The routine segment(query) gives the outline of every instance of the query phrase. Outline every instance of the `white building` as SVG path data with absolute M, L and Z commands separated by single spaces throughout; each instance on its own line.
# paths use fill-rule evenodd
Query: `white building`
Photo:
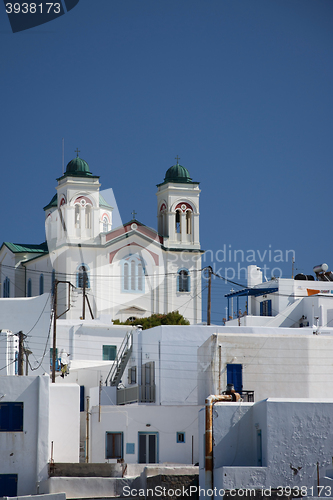
M 198 403 L 202 405 L 209 394 L 220 394 L 226 390 L 227 384 L 233 384 L 236 390 L 247 400 L 248 396 L 247 391 L 254 392 L 252 401 L 258 401 L 270 397 L 314 398 L 319 397 L 333 397 L 333 368 L 332 364 L 333 346 L 333 329 L 327 329 L 324 334 L 314 335 L 312 328 L 234 327 L 225 326 L 217 329 L 217 333 L 211 336 L 198 350 Z
M 270 398 L 256 403 L 228 403 L 216 402 L 213 406 L 214 417 L 212 427 L 213 442 L 212 453 L 212 474 L 207 474 L 208 464 L 205 471 L 204 441 L 205 431 L 205 410 L 200 410 L 200 459 L 199 480 L 201 489 L 210 490 L 216 488 L 215 495 L 211 495 L 212 498 L 221 498 L 226 490 L 231 491 L 232 497 L 236 495 L 236 490 L 240 490 L 240 496 L 251 496 L 250 490 L 259 490 L 259 494 L 265 489 L 263 496 L 271 497 L 274 489 L 277 496 L 288 495 L 288 491 L 303 496 L 318 497 L 317 474 L 322 495 L 332 496 L 332 452 L 333 440 L 331 429 L 333 422 L 333 400 L 295 399 L 278 399 Z
M 3 243 L 0 252 L 1 297 L 29 297 L 52 291 L 55 279 L 71 282 L 72 287 L 65 283 L 58 283 L 58 314 L 63 314 L 64 319 L 97 318 L 107 313 L 114 319 L 140 318 L 155 313 L 167 313 L 178 309 L 193 324 L 201 322 L 201 255 L 199 233 L 199 183 L 191 180 L 188 170 L 177 163 L 167 170 L 164 181 L 158 185 L 157 204 L 158 232 L 133 219 L 117 228 L 113 225 L 113 208 L 103 197 L 100 191 L 99 177 L 91 174 L 88 164 L 78 157 L 68 163 L 65 174 L 58 179 L 57 192 L 44 208 L 47 242 L 39 245 Z
M 263 282 L 262 271 L 256 266 L 248 266 L 248 288 L 227 294 L 228 302 L 228 316 L 230 320 L 225 323 L 229 326 L 237 325 L 243 326 L 292 327 L 296 328 L 308 326 L 313 327 L 319 327 L 323 330 L 333 327 L 333 288 L 332 273 L 317 273 L 317 282 L 312 275 L 296 275 L 294 279 L 275 278 L 269 281 Z M 241 308 L 246 310 L 245 314 L 239 314 Z M 327 281 L 321 281 L 327 276 Z
M 0 392 L 0 496 L 12 496 L 37 494 L 39 490 L 39 484 L 48 478 L 48 466 L 51 458 L 58 462 L 79 462 L 79 386 L 72 384 L 68 384 L 64 387 L 49 384 L 49 376 L 18 376 L 1 377 Z

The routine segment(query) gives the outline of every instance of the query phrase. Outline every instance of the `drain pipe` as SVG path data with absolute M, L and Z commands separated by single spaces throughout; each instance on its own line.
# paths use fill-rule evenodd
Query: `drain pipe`
M 205 401 L 205 487 L 206 491 L 209 489 L 213 490 L 213 422 L 213 407 L 216 402 L 223 402 L 239 401 L 241 398 L 239 394 L 234 392 L 233 394 L 217 395 L 210 395 Z

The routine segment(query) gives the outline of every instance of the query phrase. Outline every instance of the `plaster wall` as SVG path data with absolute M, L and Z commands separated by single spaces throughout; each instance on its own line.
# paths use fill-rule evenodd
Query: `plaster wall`
M 123 432 L 124 462 L 131 464 L 138 463 L 138 432 L 149 432 L 158 433 L 158 463 L 168 462 L 173 463 L 192 464 L 192 451 L 194 464 L 198 461 L 198 406 L 161 406 L 132 404 L 124 406 L 101 406 L 101 422 L 98 421 L 99 410 L 98 406 L 91 408 L 91 461 L 97 463 L 117 461 L 105 459 L 106 439 L 106 432 Z M 185 443 L 177 443 L 177 432 L 185 432 Z M 126 443 L 134 443 L 134 454 L 126 453 Z M 192 435 L 193 437 L 193 451 L 192 448 Z
M 128 369 L 132 366 L 137 366 L 137 384 L 141 384 L 141 365 L 154 360 L 155 366 L 156 404 L 161 405 L 197 405 L 197 349 L 207 338 L 211 333 L 213 327 L 199 326 L 160 326 L 147 330 L 141 331 L 133 330 L 133 351 L 123 377 L 123 382 L 126 387 L 130 387 L 127 377 Z
M 49 443 L 53 442 L 53 460 L 56 462 L 75 463 L 79 462 L 80 432 L 80 387 L 76 384 L 68 384 L 62 385 L 54 384 L 50 384 L 50 399 L 49 408 L 50 428 Z
M 292 328 L 288 329 L 278 328 L 224 327 L 226 333 L 211 337 L 198 349 L 198 403 L 203 404 L 206 397 L 210 394 L 218 394 L 220 390 L 225 390 L 227 382 L 227 364 L 237 363 L 242 365 L 243 383 L 243 390 L 254 390 L 255 402 L 269 397 L 333 397 L 333 386 L 329 383 L 333 378 L 333 367 L 331 361 L 333 345 L 333 335 L 313 335 L 312 329 L 304 328 Z M 221 349 L 219 356 L 219 345 Z
M 331 430 L 333 422 L 333 400 L 285 399 L 270 399 L 253 404 L 235 403 L 215 403 L 214 408 L 213 430 L 214 442 L 214 486 L 225 489 L 264 488 L 283 486 L 315 487 L 317 483 L 317 462 L 319 462 L 321 482 L 331 464 L 331 453 L 333 441 Z M 200 450 L 200 486 L 204 486 L 204 451 L 202 446 Z M 199 426 L 199 435 L 204 433 L 204 415 L 201 411 Z M 261 445 L 258 441 L 258 431 L 261 431 Z M 258 457 L 262 457 L 262 467 L 258 463 Z
M 20 331 L 29 336 L 25 339 L 25 346 L 35 354 L 29 358 L 29 360 L 33 368 L 37 368 L 43 357 L 42 366 L 33 372 L 35 376 L 49 371 L 49 356 L 47 355 L 43 358 L 44 350 L 50 325 L 51 305 L 49 294 L 44 294 L 40 296 L 29 298 L 8 298 L 0 299 L 0 329 L 6 329 L 16 333 Z M 0 343 L 0 368 L 6 366 L 6 358 L 7 342 L 4 341 Z M 0 370 L 0 376 L 5 376 L 8 372 L 5 370 Z M 2 338 L 1 331 L 0 338 Z M 29 374 L 31 372 L 29 367 Z
M 1 378 L 1 385 L 0 394 L 1 402 L 23 402 L 23 432 L 0 432 L 0 469 L 2 474 L 18 474 L 18 495 L 29 495 L 37 493 L 39 483 L 47 478 L 48 474 L 49 446 L 49 376 L 27 377 L 19 377 L 12 376 Z

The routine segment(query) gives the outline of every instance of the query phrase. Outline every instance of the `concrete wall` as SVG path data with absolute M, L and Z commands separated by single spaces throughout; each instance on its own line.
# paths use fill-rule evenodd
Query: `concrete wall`
M 49 397 L 49 376 L 27 377 L 20 377 L 10 376 L 1 378 L 0 397 L 0 402 L 23 402 L 23 432 L 0 432 L 0 471 L 4 474 L 18 474 L 18 495 L 29 495 L 38 493 L 38 483 L 46 479 L 48 474 L 49 446 L 49 407 L 48 403 Z
M 241 364 L 243 372 L 243 390 L 255 390 L 255 401 L 270 397 L 333 397 L 333 367 L 331 361 L 333 345 L 333 334 L 321 335 L 313 335 L 312 329 L 305 328 L 291 329 L 260 327 L 224 327 L 224 329 L 225 334 L 214 335 L 201 346 L 198 351 L 198 403 L 203 404 L 206 397 L 210 394 L 218 394 L 220 390 L 225 390 L 227 381 L 227 364 L 232 363 Z
M 91 449 L 90 454 L 92 462 L 106 462 L 105 454 L 106 438 L 106 432 L 123 432 L 124 454 L 124 459 L 127 464 L 138 463 L 138 432 L 158 432 L 158 458 L 159 463 L 167 462 L 171 463 L 192 464 L 192 435 L 193 437 L 193 460 L 195 464 L 198 460 L 198 406 L 168 406 L 142 405 L 133 404 L 124 406 L 101 406 L 101 422 L 98 421 L 99 410 L 97 406 L 91 409 Z M 185 443 L 177 443 L 176 432 L 185 432 Z M 134 454 L 126 454 L 126 443 L 134 443 Z
M 79 462 L 80 432 L 80 387 L 76 384 L 66 384 L 62 385 L 54 384 L 50 384 L 50 424 L 49 445 L 53 440 L 53 460 L 56 462 Z

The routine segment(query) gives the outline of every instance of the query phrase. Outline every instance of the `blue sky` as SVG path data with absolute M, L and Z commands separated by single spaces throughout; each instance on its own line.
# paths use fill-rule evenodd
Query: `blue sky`
M 100 175 L 103 189 L 113 188 L 122 219 L 128 221 L 134 208 L 140 221 L 156 229 L 156 184 L 163 182 L 165 171 L 174 164 L 176 155 L 202 189 L 200 212 L 202 248 L 213 251 L 207 262 L 223 275 L 226 267 L 237 269 L 240 254 L 230 263 L 216 261 L 216 252 L 223 248 L 257 252 L 257 265 L 267 264 L 267 278 L 273 267 L 280 267 L 283 277 L 291 277 L 291 261 L 285 262 L 285 250 L 295 250 L 297 272 L 311 273 L 314 265 L 325 262 L 333 269 L 331 196 L 333 145 L 333 2 L 328 0 L 80 0 L 79 4 L 64 16 L 40 27 L 12 34 L 4 6 L 0 4 L 1 168 L 1 241 L 36 243 L 44 241 L 44 214 L 42 209 L 55 193 L 56 178 L 62 173 L 62 137 L 65 141 L 65 164 L 73 158 L 77 147 L 94 175 Z M 216 279 L 213 283 L 212 321 L 220 323 L 225 314 L 225 295 L 231 287 Z M 282 250 L 283 262 L 269 263 L 269 251 Z M 236 272 L 235 280 L 245 284 L 244 271 L 239 280 Z

